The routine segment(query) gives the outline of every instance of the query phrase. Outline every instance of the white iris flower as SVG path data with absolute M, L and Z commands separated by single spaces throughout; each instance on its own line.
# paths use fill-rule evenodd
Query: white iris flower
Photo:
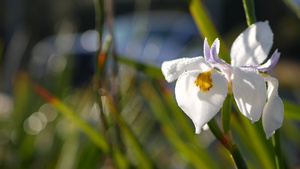
M 283 104 L 278 94 L 278 83 L 277 79 L 260 72 L 264 72 L 274 67 L 280 57 L 280 53 L 276 50 L 269 60 L 263 64 L 267 57 L 273 43 L 273 34 L 267 22 L 257 22 L 249 27 L 243 32 L 238 37 L 234 42 L 231 49 L 231 65 L 218 57 L 220 42 L 216 39 L 210 49 L 206 38 L 204 42 L 204 57 L 201 56 L 192 58 L 183 58 L 164 62 L 162 65 L 162 71 L 167 81 L 171 82 L 178 79 L 175 88 L 176 99 L 179 106 L 192 120 L 196 129 L 196 133 L 200 133 L 203 126 L 213 118 L 219 111 L 228 93 L 233 93 L 234 98 L 241 113 L 252 121 L 253 123 L 259 120 L 261 116 L 264 130 L 268 139 L 276 130 L 281 127 L 283 119 Z M 268 88 L 265 87 L 267 82 Z

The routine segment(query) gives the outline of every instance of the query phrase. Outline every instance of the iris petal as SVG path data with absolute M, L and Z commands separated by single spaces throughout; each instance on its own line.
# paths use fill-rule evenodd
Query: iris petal
M 165 77 L 165 79 L 169 82 L 175 81 L 183 72 L 191 70 L 197 70 L 204 71 L 211 68 L 211 66 L 208 62 L 207 63 L 203 57 L 199 56 L 200 57 L 186 58 L 182 58 L 174 60 L 168 61 L 163 62 L 162 67 L 162 72 Z
M 214 61 L 212 55 L 211 54 L 211 50 L 208 43 L 207 38 L 205 38 L 203 48 L 204 53 L 204 57 L 207 62 L 213 62 Z
M 271 29 L 267 21 L 265 22 L 258 22 L 250 26 L 244 31 L 240 34 L 234 42 L 231 48 L 231 64 L 238 67 L 243 66 L 255 65 L 259 65 L 265 61 L 273 43 L 273 34 Z
M 233 94 L 238 107 L 241 113 L 252 121 L 252 123 L 258 121 L 261 116 L 266 100 L 266 88 L 264 80 L 257 70 L 255 69 L 243 68 L 239 68 L 237 66 L 234 70 L 233 75 L 233 79 L 232 84 Z
M 175 93 L 177 102 L 180 108 L 190 117 L 194 124 L 196 129 L 196 133 L 200 133 L 203 126 L 213 118 L 217 114 L 221 107 L 227 94 L 227 81 L 225 77 L 221 74 L 214 71 L 211 74 L 212 82 L 213 86 L 210 90 L 206 92 L 202 92 L 194 83 L 201 71 L 187 71 L 181 75 L 177 81 L 175 88 Z
M 279 54 L 278 50 L 275 50 L 275 51 L 271 57 L 267 62 L 262 65 L 257 67 L 258 70 L 261 71 L 267 71 L 271 69 L 275 66 L 278 61 L 280 57 L 280 52 Z
M 276 50 L 268 61 L 262 65 L 255 65 L 247 66 L 243 66 L 241 67 L 248 68 L 254 68 L 258 70 L 263 72 L 267 71 L 271 69 L 275 66 L 278 61 L 280 57 L 280 52 L 279 54 L 278 50 Z
M 204 57 L 206 60 L 206 61 L 211 63 L 212 64 L 213 64 L 218 67 L 221 66 L 225 66 L 230 67 L 230 65 L 223 60 L 219 58 L 218 54 L 219 52 L 220 45 L 220 41 L 217 37 L 210 48 L 207 41 L 207 38 L 205 38 L 204 43 Z
M 212 57 L 213 57 L 215 61 L 219 62 L 221 59 L 218 57 L 220 45 L 220 40 L 217 38 L 216 38 L 211 47 L 211 51 Z
M 268 139 L 275 133 L 275 129 L 276 130 L 282 126 L 284 111 L 282 100 L 280 98 L 278 94 L 278 82 L 276 78 L 268 77 L 264 77 L 265 81 L 267 81 L 268 85 L 268 89 L 267 92 L 268 96 L 268 100 L 264 108 L 262 118 L 263 128 L 266 134 L 267 139 Z

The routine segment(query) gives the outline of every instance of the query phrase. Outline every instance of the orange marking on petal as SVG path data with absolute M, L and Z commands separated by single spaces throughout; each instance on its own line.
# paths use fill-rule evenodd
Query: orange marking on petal
M 199 87 L 202 92 L 208 92 L 213 86 L 213 79 L 211 78 L 211 74 L 213 70 L 212 68 L 211 70 L 204 72 L 200 73 L 197 78 L 194 82 L 195 83 L 197 87 Z

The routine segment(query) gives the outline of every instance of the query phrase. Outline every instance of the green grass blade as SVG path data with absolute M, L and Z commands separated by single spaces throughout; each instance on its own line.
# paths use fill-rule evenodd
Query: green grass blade
M 56 97 L 51 94 L 40 86 L 32 81 L 32 85 L 33 89 L 55 107 L 57 108 L 57 110 L 69 119 L 80 129 L 88 136 L 95 145 L 101 149 L 104 153 L 108 155 L 112 153 L 116 165 L 122 168 L 129 168 L 129 166 L 128 162 L 123 154 L 117 149 L 111 150 L 109 143 L 106 140 L 105 136 L 101 133 L 92 128 L 89 124 L 84 121 L 70 108 Z
M 121 56 L 123 57 L 118 57 L 118 62 L 125 64 L 128 66 L 135 68 L 135 69 L 144 73 L 152 77 L 157 78 L 164 78 L 163 73 L 162 75 L 161 69 L 153 65 L 146 64 L 138 62 L 138 61 L 131 59 L 125 56 Z
M 179 107 L 176 101 L 174 96 L 170 90 L 162 83 L 158 82 L 158 84 L 155 83 L 158 87 L 160 90 L 162 95 L 162 99 L 165 101 L 166 105 L 170 111 L 171 111 L 173 116 L 172 116 L 176 122 L 176 126 L 180 127 L 183 132 L 188 140 L 192 142 L 197 148 L 200 148 L 198 144 L 202 144 L 199 142 L 202 140 L 197 140 L 196 137 L 195 133 L 195 129 L 191 121 L 184 113 Z
M 221 38 L 217 30 L 212 21 L 209 17 L 202 3 L 201 4 L 201 0 L 187 0 L 189 7 L 190 12 L 201 34 L 203 38 L 206 37 L 207 37 L 208 40 L 210 44 L 211 43 L 217 38 L 221 39 L 220 40 L 220 50 L 219 57 L 224 60 L 228 63 L 230 63 L 230 59 L 229 54 L 227 48 L 225 44 Z
M 300 106 L 291 102 L 283 100 L 284 108 L 284 117 L 288 118 L 292 118 L 298 120 L 300 120 Z
M 228 94 L 225 100 L 221 109 L 222 116 L 222 120 L 223 130 L 226 134 L 227 133 L 232 129 L 229 128 L 231 128 L 230 124 L 232 123 L 230 123 L 231 117 L 231 102 L 232 94 Z
M 114 118 L 116 122 L 119 126 L 121 131 L 124 136 L 128 141 L 140 162 L 140 167 L 147 169 L 147 168 L 152 169 L 150 168 L 155 168 L 155 165 L 149 157 L 136 137 L 131 129 L 128 125 L 120 115 L 117 111 L 112 102 L 111 98 L 107 95 L 106 96 L 106 102 L 108 107 L 109 105 L 110 112 Z
M 273 146 L 275 151 L 275 157 L 276 165 L 276 169 L 284 169 L 284 163 L 282 154 L 281 143 L 280 133 L 280 129 L 279 129 L 277 130 L 276 130 L 275 134 L 271 137 Z
M 243 133 L 247 133 L 242 141 L 245 144 L 250 144 L 252 148 L 249 149 L 255 154 L 256 158 L 261 164 L 264 168 L 274 168 L 275 166 L 275 162 L 273 158 L 272 149 L 271 143 L 266 140 L 265 134 L 262 128 L 262 125 L 261 120 L 252 124 L 251 121 L 240 113 L 238 108 L 236 104 L 235 105 L 235 110 L 239 112 L 236 113 L 239 115 L 241 122 L 242 125 L 238 126 L 234 125 L 236 127 L 242 127 L 244 128 Z
M 157 92 L 153 87 L 153 86 L 148 83 L 144 82 L 140 87 L 140 89 L 142 93 L 148 102 L 152 111 L 160 123 L 163 132 L 169 141 L 178 151 L 182 153 L 195 168 L 216 168 L 216 164 L 210 159 L 214 159 L 209 155 L 209 153 L 203 149 L 198 151 L 193 147 L 190 146 L 180 137 L 174 124 L 168 113 L 167 114 L 168 110 L 162 99 L 160 97 Z
M 75 112 L 73 111 L 66 105 L 62 102 L 58 100 L 51 103 L 61 112 L 61 113 L 67 117 L 76 124 L 76 126 L 82 130 L 102 151 L 107 154 L 109 151 L 109 145 L 106 140 L 104 136 L 97 131 L 95 130 L 89 125 L 85 122 L 78 116 L 77 116 Z
M 254 5 L 254 1 L 252 0 L 243 0 L 243 4 L 244 8 L 247 21 L 248 26 L 249 26 L 254 23 L 256 22 L 255 12 Z
M 50 103 L 55 107 L 64 115 L 76 124 L 76 126 L 82 130 L 91 140 L 92 141 L 106 154 L 108 154 L 110 150 L 109 144 L 107 142 L 104 136 L 94 129 L 80 118 L 76 113 L 60 100 L 56 97 L 51 94 L 43 88 L 37 84 L 35 82 L 31 81 L 32 86 L 35 91 L 43 97 Z

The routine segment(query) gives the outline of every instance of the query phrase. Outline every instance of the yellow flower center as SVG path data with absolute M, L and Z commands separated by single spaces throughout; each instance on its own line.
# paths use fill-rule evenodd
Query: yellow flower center
M 195 83 L 197 87 L 199 87 L 202 92 L 208 92 L 213 86 L 213 81 L 211 77 L 211 72 L 212 74 L 213 69 L 210 70 L 205 72 L 200 73 L 197 78 L 194 82 Z

